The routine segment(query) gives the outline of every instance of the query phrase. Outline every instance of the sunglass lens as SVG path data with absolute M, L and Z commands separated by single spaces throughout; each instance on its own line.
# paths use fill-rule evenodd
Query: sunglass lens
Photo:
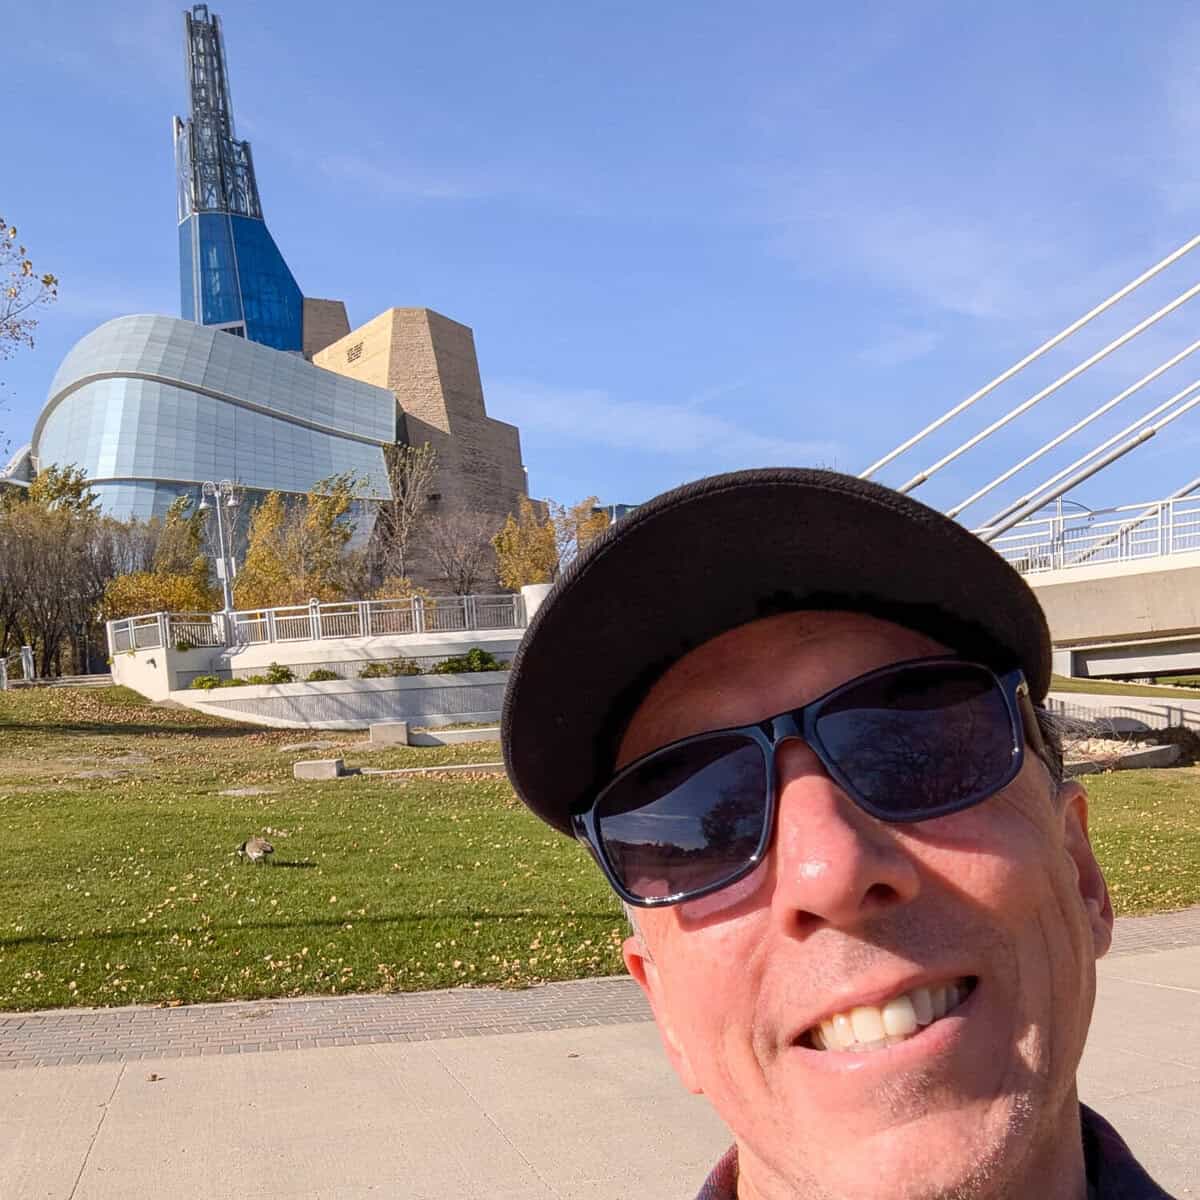
M 816 732 L 829 758 L 869 808 L 886 819 L 905 821 L 958 809 L 988 797 L 1012 779 L 1017 733 L 1000 685 L 988 670 L 969 664 L 932 664 L 869 678 L 832 698 L 817 717 Z
M 767 804 L 765 753 L 753 739 L 740 734 L 719 734 L 663 750 L 613 782 L 597 800 L 595 816 L 603 852 L 621 884 L 636 898 L 651 899 L 691 893 L 728 881 L 751 860 L 762 841 Z

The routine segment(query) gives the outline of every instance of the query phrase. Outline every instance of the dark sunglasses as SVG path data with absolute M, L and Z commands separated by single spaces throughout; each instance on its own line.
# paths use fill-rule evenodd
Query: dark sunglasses
M 1023 767 L 1025 738 L 1043 759 L 1046 754 L 1024 677 L 1018 669 L 999 676 L 986 666 L 953 658 L 927 658 L 891 665 L 851 680 L 806 705 L 749 725 L 694 735 L 651 752 L 622 769 L 573 820 L 574 834 L 587 845 L 620 898 L 638 906 L 670 905 L 709 894 L 744 877 L 763 859 L 773 832 L 777 790 L 776 753 L 782 742 L 799 737 L 811 748 L 832 780 L 860 809 L 881 820 L 903 824 L 958 812 L 991 797 L 1012 781 Z

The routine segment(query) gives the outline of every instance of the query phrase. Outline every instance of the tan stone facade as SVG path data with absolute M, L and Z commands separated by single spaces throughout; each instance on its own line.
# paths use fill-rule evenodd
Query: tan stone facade
M 305 358 L 312 362 L 315 354 L 351 331 L 344 302 L 340 301 L 304 297 L 302 313 L 302 351 Z
M 431 491 L 431 511 L 463 510 L 492 514 L 500 521 L 516 508 L 527 487 L 517 427 L 487 416 L 471 328 L 424 308 L 392 308 L 313 354 L 313 363 L 325 369 L 391 390 L 399 403 L 409 444 L 430 443 L 438 454 L 438 475 Z

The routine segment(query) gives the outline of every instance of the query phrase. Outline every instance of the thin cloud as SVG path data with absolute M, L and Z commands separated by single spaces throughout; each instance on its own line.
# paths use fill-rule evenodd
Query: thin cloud
M 134 313 L 163 313 L 178 316 L 179 298 L 178 289 L 150 286 L 143 288 L 127 288 L 107 282 L 96 283 L 86 280 L 70 279 L 60 283 L 57 302 L 44 313 L 43 322 L 56 317 L 102 321 L 118 316 Z
M 737 464 L 787 463 L 804 464 L 835 461 L 843 451 L 835 442 L 824 440 L 795 440 L 760 434 L 739 423 L 681 404 L 616 400 L 599 389 L 558 389 L 531 382 L 502 380 L 489 383 L 487 393 L 490 412 L 517 425 L 525 432 L 538 434 L 557 443 L 598 446 L 618 451 L 706 459 L 717 469 Z
M 479 180 L 466 177 L 457 178 L 409 165 L 374 161 L 357 153 L 323 157 L 317 165 L 320 172 L 339 185 L 363 189 L 377 196 L 408 197 L 423 200 L 462 200 L 483 198 L 492 191 Z
M 924 357 L 933 352 L 942 342 L 943 336 L 939 331 L 928 329 L 899 329 L 890 331 L 880 340 L 863 348 L 857 356 L 860 360 L 871 365 L 882 367 L 895 367 Z

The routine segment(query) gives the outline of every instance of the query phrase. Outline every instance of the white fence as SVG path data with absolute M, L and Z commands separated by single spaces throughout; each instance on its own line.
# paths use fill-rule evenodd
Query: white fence
M 1086 566 L 1200 550 L 1200 498 L 1187 497 L 1078 513 L 1058 513 L 1053 516 L 1023 522 L 990 544 L 1023 574 Z
M 399 634 L 523 628 L 526 623 L 525 606 L 521 594 L 503 594 L 320 603 L 224 613 L 154 613 L 107 622 L 110 653 L 167 646 L 222 647 L 306 640 L 363 638 Z

